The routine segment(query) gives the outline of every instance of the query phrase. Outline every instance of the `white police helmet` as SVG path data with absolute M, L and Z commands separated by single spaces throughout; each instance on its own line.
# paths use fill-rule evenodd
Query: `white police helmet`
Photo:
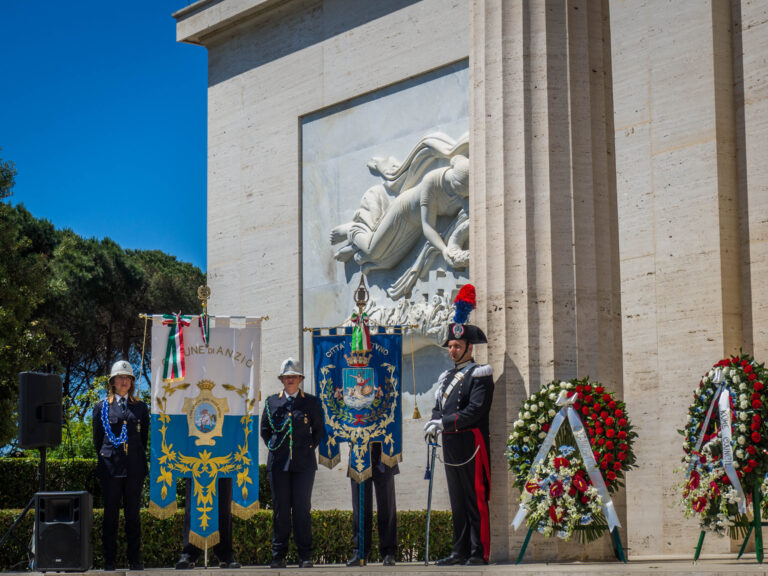
M 279 377 L 294 375 L 304 377 L 303 371 L 300 363 L 293 358 L 289 358 L 284 360 L 281 366 Z
M 112 365 L 109 379 L 111 383 L 113 378 L 119 375 L 123 375 L 128 376 L 135 380 L 135 376 L 132 367 L 130 363 L 124 360 L 119 360 Z

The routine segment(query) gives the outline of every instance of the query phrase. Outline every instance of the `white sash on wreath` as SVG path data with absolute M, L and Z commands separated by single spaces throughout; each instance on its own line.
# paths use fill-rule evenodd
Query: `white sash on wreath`
M 595 458 L 585 429 L 578 413 L 573 407 L 578 398 L 578 393 L 573 394 L 569 399 L 565 390 L 561 391 L 555 403 L 562 408 L 552 420 L 551 426 L 532 463 L 531 470 L 535 470 L 536 466 L 546 457 L 553 445 L 557 434 L 563 422 L 567 418 L 571 428 L 585 467 L 591 481 L 601 498 L 603 512 L 606 518 L 610 531 L 621 526 L 611 498 Z M 516 531 L 528 515 L 526 504 L 530 497 L 524 489 L 520 507 L 511 525 Z M 533 472 L 528 478 L 525 485 L 533 479 Z
M 699 461 L 696 454 L 700 451 L 707 428 L 716 403 L 717 403 L 718 413 L 722 438 L 722 458 L 724 470 L 736 492 L 738 509 L 741 514 L 746 514 L 747 508 L 746 498 L 736 470 L 734 465 L 732 443 L 732 427 L 730 403 L 730 391 L 722 376 L 722 370 L 718 367 L 713 378 L 713 383 L 720 383 L 712 399 L 704 421 L 700 430 L 698 439 L 691 455 L 691 462 L 689 463 L 687 475 L 689 477 Z

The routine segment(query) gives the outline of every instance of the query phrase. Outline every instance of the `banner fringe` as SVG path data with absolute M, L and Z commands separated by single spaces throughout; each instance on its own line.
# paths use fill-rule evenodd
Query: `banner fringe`
M 381 457 L 381 461 L 386 465 L 391 468 L 398 464 L 398 463 L 402 462 L 402 453 L 398 453 L 391 456 L 387 455 L 382 451 Z
M 204 537 L 190 530 L 189 535 L 189 543 L 203 550 L 206 548 L 211 548 L 218 544 L 220 540 L 220 535 L 218 530 L 212 533 L 208 536 Z
M 244 520 L 247 520 L 253 516 L 260 508 L 260 503 L 258 500 L 248 506 L 243 506 L 238 503 L 234 501 L 231 502 L 231 510 L 232 514 Z
M 177 511 L 177 504 L 175 500 L 163 508 L 156 503 L 152 501 L 149 502 L 149 513 L 155 517 L 159 519 L 166 519 L 174 515 Z
M 325 466 L 330 469 L 334 468 L 340 461 L 340 453 L 338 453 L 332 458 L 328 458 L 322 455 L 318 455 L 319 463 Z
M 349 477 L 356 482 L 360 484 L 372 477 L 372 467 L 370 467 L 362 473 L 358 473 L 350 467 L 348 470 Z

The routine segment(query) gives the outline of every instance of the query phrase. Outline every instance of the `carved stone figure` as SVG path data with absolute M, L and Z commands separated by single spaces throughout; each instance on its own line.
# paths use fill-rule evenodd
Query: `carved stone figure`
M 362 268 L 363 273 L 382 270 L 386 296 L 378 307 L 372 298 L 367 311 L 374 324 L 414 326 L 414 348 L 443 343 L 452 308 L 449 296 L 442 293 L 444 289 L 428 284 L 427 276 L 445 278 L 446 268 L 454 270 L 449 276 L 467 268 L 469 263 L 468 237 L 469 233 L 468 195 L 469 185 L 468 134 L 456 141 L 440 132 L 421 138 L 402 163 L 390 156 L 373 158 L 368 164 L 369 171 L 381 181 L 365 191 L 351 221 L 332 228 L 329 239 L 335 247 L 334 259 L 343 262 L 353 262 Z M 424 282 L 416 291 L 418 297 L 412 298 L 413 289 L 419 280 Z
M 330 234 L 331 244 L 342 244 L 333 255 L 336 260 L 346 262 L 353 258 L 361 266 L 364 273 L 379 269 L 390 269 L 398 265 L 409 251 L 420 241 L 425 241 L 425 245 L 413 266 L 393 286 L 390 297 L 397 299 L 407 294 L 415 281 L 437 254 L 441 254 L 448 265 L 459 268 L 466 267 L 468 262 L 468 251 L 463 248 L 466 243 L 468 226 L 469 161 L 465 155 L 466 139 L 457 143 L 441 133 L 423 138 L 402 165 L 390 157 L 384 159 L 374 158 L 369 164 L 369 170 L 382 177 L 382 182 L 366 191 L 352 221 L 335 227 Z M 438 218 L 444 216 L 454 220 L 441 236 L 436 227 Z M 446 159 L 450 157 L 450 166 L 433 167 Z
M 453 310 L 449 296 L 434 294 L 428 302 L 413 302 L 404 298 L 398 300 L 396 306 L 391 308 L 379 307 L 375 301 L 371 301 L 366 311 L 372 323 L 386 326 L 399 325 L 416 326 L 414 334 L 419 337 L 416 343 L 417 349 L 428 344 L 443 343 L 447 337 L 447 330 Z

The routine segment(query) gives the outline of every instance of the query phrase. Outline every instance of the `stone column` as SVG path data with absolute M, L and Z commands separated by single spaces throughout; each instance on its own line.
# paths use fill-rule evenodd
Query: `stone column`
M 768 212 L 768 164 L 764 160 L 768 142 L 768 63 L 765 58 L 768 53 L 768 7 L 767 3 L 734 0 L 732 4 L 734 25 L 734 61 L 737 149 L 739 184 L 739 217 L 740 241 L 746 249 L 742 249 L 742 300 L 744 307 L 744 349 L 754 353 L 760 361 L 768 361 L 768 220 L 765 216 Z
M 618 272 L 617 228 L 612 148 L 609 43 L 607 32 L 607 2 L 525 2 L 521 0 L 476 1 L 472 3 L 470 55 L 471 85 L 470 139 L 472 148 L 471 215 L 472 280 L 478 289 L 478 321 L 488 332 L 487 360 L 495 369 L 496 387 L 492 416 L 492 557 L 497 560 L 515 559 L 526 531 L 512 532 L 508 525 L 517 508 L 517 493 L 510 488 L 512 481 L 503 452 L 508 432 L 524 398 L 550 380 L 589 376 L 622 393 Z M 607 537 L 587 547 L 534 535 L 527 557 L 535 560 L 605 558 L 613 556 Z
M 611 2 L 610 22 L 613 52 L 616 163 L 619 213 L 625 397 L 635 419 L 640 436 L 637 443 L 638 469 L 629 475 L 627 513 L 630 532 L 629 545 L 634 556 L 683 554 L 695 548 L 699 530 L 695 521 L 685 520 L 680 505 L 682 438 L 675 431 L 683 426 L 691 395 L 702 374 L 723 355 L 737 352 L 742 341 L 740 254 L 735 137 L 731 5 L 726 1 L 685 0 L 667 4 L 630 1 Z M 706 553 L 728 551 L 728 539 L 707 538 Z

